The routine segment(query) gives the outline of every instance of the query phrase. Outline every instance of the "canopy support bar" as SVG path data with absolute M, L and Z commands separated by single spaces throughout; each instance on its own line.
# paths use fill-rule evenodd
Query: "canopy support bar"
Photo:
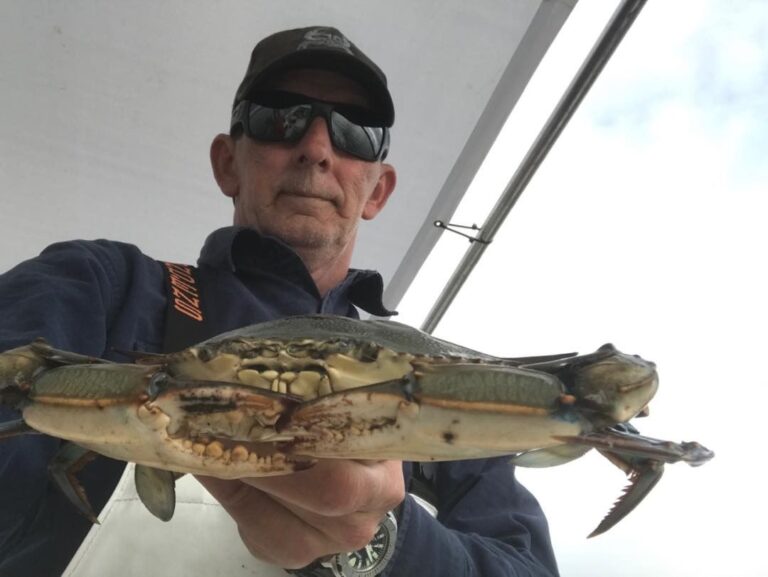
M 480 233 L 472 243 L 427 316 L 421 329 L 431 334 L 442 318 L 522 193 L 606 64 L 641 10 L 646 0 L 623 0 L 550 116 L 481 228 Z

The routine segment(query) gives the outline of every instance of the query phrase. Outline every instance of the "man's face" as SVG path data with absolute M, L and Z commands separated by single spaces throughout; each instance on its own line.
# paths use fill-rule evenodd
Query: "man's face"
M 361 160 L 336 149 L 332 145 L 325 120 L 319 117 L 314 119 L 301 140 L 294 143 L 265 143 L 243 136 L 234 143 L 233 169 L 234 179 L 229 189 L 222 185 L 225 194 L 234 198 L 235 207 L 234 224 L 254 227 L 264 234 L 275 236 L 297 249 L 331 249 L 339 253 L 351 252 L 359 220 L 373 218 L 383 207 L 394 185 L 394 171 L 389 165 Z M 274 80 L 270 88 L 296 93 L 328 102 L 368 106 L 368 100 L 364 89 L 354 81 L 331 71 L 315 70 L 295 70 L 284 73 Z

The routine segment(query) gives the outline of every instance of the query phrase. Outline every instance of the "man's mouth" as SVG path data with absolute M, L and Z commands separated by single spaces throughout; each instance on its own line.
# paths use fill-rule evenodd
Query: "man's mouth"
M 321 193 L 317 193 L 309 191 L 283 190 L 280 194 L 288 197 L 292 197 L 304 200 L 315 201 L 322 201 L 332 203 L 335 201 L 330 197 Z

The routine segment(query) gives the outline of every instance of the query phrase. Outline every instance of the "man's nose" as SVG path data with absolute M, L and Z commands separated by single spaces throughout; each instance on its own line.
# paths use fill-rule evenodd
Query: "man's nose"
M 330 138 L 329 129 L 325 118 L 317 117 L 312 120 L 310 125 L 305 133 L 296 145 L 296 151 L 299 156 L 299 162 L 312 164 L 327 165 L 331 158 L 333 153 L 333 146 Z

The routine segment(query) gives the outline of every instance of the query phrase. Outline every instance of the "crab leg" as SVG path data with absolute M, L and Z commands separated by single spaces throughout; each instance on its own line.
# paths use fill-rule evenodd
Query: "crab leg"
M 22 418 L 17 420 L 0 423 L 0 440 L 24 434 L 35 434 L 40 432 L 28 426 Z
M 685 462 L 692 466 L 700 466 L 714 457 L 714 452 L 696 442 L 688 442 L 676 443 L 641 435 L 634 427 L 628 424 L 621 424 L 616 426 L 575 436 L 558 436 L 559 440 L 595 448 L 605 455 L 610 454 L 623 455 L 628 458 L 644 459 L 667 463 Z M 630 468 L 620 467 L 629 475 Z
M 286 449 L 298 454 L 319 457 L 375 459 L 398 459 L 419 461 L 465 459 L 509 454 L 526 449 L 560 444 L 554 436 L 581 434 L 584 424 L 579 415 L 568 408 L 569 396 L 565 394 L 560 380 L 546 373 L 499 365 L 453 364 L 449 366 L 423 366 L 401 379 L 327 395 L 301 405 L 291 414 L 283 431 L 297 437 Z
M 77 479 L 76 474 L 96 457 L 97 453 L 72 443 L 64 443 L 49 466 L 49 470 L 55 483 L 73 505 L 93 523 L 99 523 L 88 499 L 85 491 Z
M 632 425 L 625 423 L 608 428 L 575 436 L 558 436 L 559 440 L 588 447 L 595 448 L 629 477 L 629 484 L 606 516 L 589 537 L 599 535 L 610 529 L 634 509 L 649 493 L 661 478 L 665 463 L 686 462 L 692 466 L 699 466 L 713 457 L 715 453 L 695 442 L 674 443 L 640 435 Z
M 137 493 L 145 506 L 154 516 L 163 521 L 169 521 L 173 516 L 175 509 L 175 482 L 177 475 L 170 471 L 155 468 L 137 464 L 134 470 L 134 480 Z

